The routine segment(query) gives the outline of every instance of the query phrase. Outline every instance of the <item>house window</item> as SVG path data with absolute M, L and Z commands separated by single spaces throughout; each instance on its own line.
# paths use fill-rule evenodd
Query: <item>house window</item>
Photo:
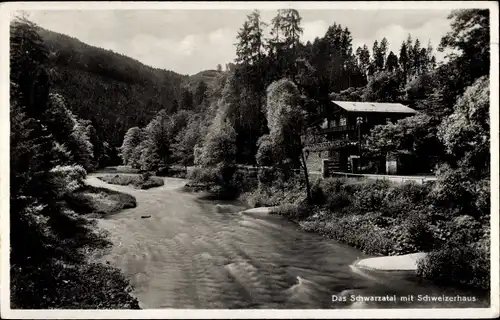
M 340 119 L 340 124 L 338 125 L 342 126 L 346 126 L 347 124 L 347 118 L 345 116 L 341 116 Z

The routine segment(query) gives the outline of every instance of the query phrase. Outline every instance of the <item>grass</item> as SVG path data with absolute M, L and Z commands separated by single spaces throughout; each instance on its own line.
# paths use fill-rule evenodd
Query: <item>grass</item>
M 77 191 L 67 195 L 65 199 L 70 208 L 76 212 L 84 214 L 95 213 L 102 215 L 105 215 L 115 213 L 124 209 L 136 207 L 136 199 L 131 195 L 107 189 L 90 186 L 85 186 Z
M 127 175 L 121 174 L 119 175 L 107 175 L 99 177 L 98 178 L 103 181 L 110 184 L 121 185 L 126 186 L 131 185 L 136 188 L 141 189 L 149 189 L 155 187 L 164 186 L 164 180 L 159 177 L 154 177 L 152 176 L 145 179 L 140 175 Z

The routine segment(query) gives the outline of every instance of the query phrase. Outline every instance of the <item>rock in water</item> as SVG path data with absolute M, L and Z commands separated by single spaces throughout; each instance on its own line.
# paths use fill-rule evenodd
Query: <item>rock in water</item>
M 142 219 L 149 218 L 152 216 L 150 215 L 144 215 L 146 216 L 141 216 Z

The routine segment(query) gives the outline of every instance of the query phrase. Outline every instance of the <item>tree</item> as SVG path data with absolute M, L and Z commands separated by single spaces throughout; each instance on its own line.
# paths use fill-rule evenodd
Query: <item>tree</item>
M 458 209 L 458 214 L 464 214 L 473 216 L 477 218 L 488 216 L 490 212 L 490 148 L 490 141 L 489 134 L 490 130 L 489 115 L 490 102 L 489 97 L 489 79 L 481 76 L 471 87 L 467 88 L 463 95 L 458 101 L 455 107 L 455 111 L 443 121 L 439 127 L 438 136 L 444 145 L 449 156 L 446 163 L 441 166 L 438 171 L 438 179 L 433 190 L 433 196 L 446 207 Z
M 413 48 L 412 46 L 411 57 L 412 57 L 411 64 L 411 75 L 414 76 L 418 75 L 421 73 L 422 65 L 422 60 L 420 42 L 418 38 L 415 41 Z
M 248 21 L 245 21 L 242 28 L 238 31 L 237 38 L 238 42 L 236 45 L 236 57 L 235 59 L 236 63 L 250 64 L 251 60 L 251 51 L 252 49 L 250 45 L 250 26 Z
M 456 10 L 448 17 L 451 21 L 452 30 L 442 38 L 439 50 L 442 51 L 446 49 L 452 51 L 448 56 L 449 61 L 445 64 L 441 65 L 434 71 L 436 83 L 434 92 L 426 103 L 433 109 L 433 113 L 443 118 L 453 113 L 454 107 L 457 102 L 457 98 L 464 94 L 465 89 L 473 84 L 475 80 L 482 76 L 489 74 L 490 59 L 489 54 L 489 10 L 480 10 L 473 9 L 469 10 Z
M 385 68 L 386 71 L 393 72 L 398 70 L 398 59 L 396 55 L 391 51 L 388 56 L 386 61 Z
M 35 24 L 23 17 L 18 17 L 11 22 L 10 31 L 10 79 L 16 86 L 16 90 L 21 100 L 20 103 L 29 117 L 37 117 L 42 114 L 47 106 L 50 84 L 48 65 L 48 49 L 44 46 L 43 41 L 38 32 L 38 28 Z
M 133 154 L 136 148 L 144 139 L 142 130 L 138 127 L 131 127 L 126 133 L 124 137 L 122 146 L 120 148 L 120 155 L 125 165 L 129 164 L 131 165 L 138 159 L 134 159 Z
M 174 153 L 179 162 L 186 167 L 190 164 L 194 163 L 194 150 L 196 145 L 200 142 L 201 138 L 201 120 L 199 116 L 194 116 L 189 119 L 188 124 L 176 135 L 175 140 L 175 144 L 172 148 L 176 151 Z
M 306 129 L 306 122 L 305 113 L 299 103 L 300 101 L 299 91 L 296 85 L 291 81 L 287 79 L 281 79 L 271 84 L 267 90 L 267 114 L 266 116 L 269 129 L 269 138 L 265 138 L 266 143 L 261 143 L 260 146 L 259 154 L 265 154 L 269 153 L 262 148 L 269 149 L 269 142 L 273 147 L 276 160 L 281 168 L 289 167 L 294 168 L 299 165 L 303 170 L 306 188 L 308 202 L 311 203 L 311 197 L 309 179 L 302 138 Z
M 57 142 L 65 147 L 70 154 L 70 157 L 65 164 L 78 164 L 83 166 L 86 170 L 90 171 L 95 168 L 94 157 L 94 147 L 90 141 L 90 134 L 88 126 L 88 121 L 83 121 L 79 119 L 66 107 L 65 100 L 60 94 L 50 94 L 48 100 L 48 106 L 46 110 L 42 115 L 42 119 Z
M 359 68 L 363 73 L 366 76 L 368 73 L 370 65 L 370 52 L 366 44 L 362 47 L 358 47 L 356 51 L 356 53 L 358 60 L 358 64 Z
M 201 105 L 203 101 L 206 97 L 207 90 L 208 88 L 207 84 L 203 81 L 199 81 L 196 87 L 193 99 L 194 101 L 194 105 L 197 107 Z
M 269 51 L 269 55 L 275 57 L 279 57 L 283 41 L 283 36 L 282 32 L 283 26 L 284 21 L 285 11 L 281 9 L 279 9 L 276 16 L 271 20 L 271 27 L 270 34 L 271 38 L 269 38 L 267 42 L 267 46 Z
M 421 113 L 414 116 L 405 118 L 393 123 L 375 126 L 371 131 L 366 140 L 366 147 L 368 152 L 375 156 L 385 156 L 389 153 L 397 155 L 406 160 L 411 165 L 414 172 L 430 172 L 434 170 L 438 158 L 442 158 L 443 149 L 437 138 L 437 128 L 436 121 L 425 113 Z
M 237 150 L 236 149 L 236 132 L 225 115 L 225 106 L 222 106 L 219 110 L 210 127 L 207 135 L 204 140 L 202 154 L 200 160 L 200 164 L 205 167 L 214 166 L 221 164 L 234 164 Z
M 168 115 L 165 110 L 161 110 L 157 115 L 145 128 L 146 138 L 144 141 L 140 160 L 141 168 L 148 171 L 156 171 L 166 169 L 171 165 L 171 157 L 172 131 L 173 125 L 172 120 Z
M 90 141 L 89 131 L 88 128 L 87 123 L 82 121 L 78 119 L 73 129 L 71 136 L 70 145 L 74 145 L 74 147 L 70 149 L 72 152 L 77 164 L 80 164 L 85 170 L 90 171 L 94 170 L 93 161 L 94 157 L 93 152 L 93 146 Z
M 467 88 L 463 96 L 459 98 L 452 114 L 445 119 L 443 121 L 439 128 L 438 134 L 448 153 L 455 159 L 451 164 L 454 166 L 459 165 L 474 168 L 478 177 L 483 177 L 489 174 L 490 143 L 489 134 L 490 130 L 489 113 L 489 95 L 490 91 L 489 86 L 489 79 L 486 77 L 480 77 L 472 86 Z
M 384 37 L 380 43 L 380 46 L 376 40 L 373 45 L 373 57 L 374 61 L 373 62 L 375 67 L 377 71 L 381 71 L 384 70 L 385 65 L 385 61 L 387 53 L 388 43 L 387 39 Z
M 254 10 L 251 14 L 247 16 L 249 26 L 248 41 L 250 57 L 250 60 L 253 65 L 260 65 L 262 62 L 264 40 L 263 39 L 263 29 L 266 25 L 261 19 L 259 10 Z
M 191 92 L 186 88 L 185 87 L 182 91 L 180 103 L 180 109 L 188 110 L 192 110 L 194 106 L 193 100 L 193 96 Z
M 489 29 L 490 25 L 488 9 L 462 9 L 455 10 L 447 17 L 451 20 L 451 31 L 446 34 L 441 40 L 439 51 L 443 51 L 446 47 L 459 52 L 454 52 L 448 57 L 452 60 L 456 59 L 460 62 L 460 66 L 463 73 L 467 74 L 471 80 L 468 85 L 472 84 L 474 80 L 484 75 L 488 75 L 490 67 L 490 42 Z
M 400 49 L 399 56 L 399 62 L 403 76 L 403 82 L 406 84 L 408 80 L 409 66 L 409 60 L 407 43 L 403 42 Z
M 297 73 L 296 61 L 299 55 L 300 35 L 304 32 L 300 25 L 302 19 L 298 11 L 294 9 L 279 9 L 276 16 L 272 19 L 270 32 L 271 38 L 267 40 L 267 45 L 269 52 L 269 57 L 272 65 L 274 76 L 272 80 L 285 76 L 289 76 L 294 80 Z
M 371 78 L 364 91 L 363 98 L 364 101 L 377 102 L 397 102 L 401 99 L 402 95 L 401 86 L 401 81 L 396 73 L 386 72 L 380 72 Z
M 217 72 L 222 72 L 222 65 L 220 64 L 218 64 L 216 68 Z
M 243 159 L 254 159 L 255 151 L 255 143 L 260 135 L 260 129 L 263 118 L 261 114 L 262 104 L 261 96 L 264 94 L 267 70 L 266 65 L 267 61 L 264 58 L 264 48 L 263 29 L 266 25 L 261 19 L 259 10 L 254 10 L 249 15 L 238 35 L 237 52 L 237 57 L 236 61 L 241 63 L 228 75 L 228 81 L 224 89 L 224 99 L 229 105 L 228 115 L 231 119 L 231 123 L 237 133 L 237 141 L 238 155 Z

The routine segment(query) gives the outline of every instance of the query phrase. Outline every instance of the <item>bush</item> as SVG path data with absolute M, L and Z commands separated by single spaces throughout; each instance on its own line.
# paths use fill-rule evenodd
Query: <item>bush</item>
M 464 244 L 477 242 L 481 238 L 483 231 L 483 227 L 480 222 L 479 222 L 471 216 L 466 215 L 462 215 L 454 218 L 450 223 L 450 227 L 451 237 L 450 241 L 457 243 Z
M 417 274 L 426 279 L 432 280 L 437 283 L 448 285 L 458 283 L 465 286 L 480 288 L 488 290 L 490 285 L 490 267 L 489 248 L 483 248 L 473 245 L 469 245 L 463 246 L 450 243 L 443 249 L 429 253 L 423 260 L 418 263 Z
M 84 181 L 87 174 L 86 170 L 82 166 L 78 165 L 74 166 L 60 166 L 58 165 L 51 170 L 52 176 L 52 180 L 53 184 L 57 189 L 60 196 L 65 196 L 63 195 L 69 192 L 72 192 L 80 188 L 84 185 Z
M 164 182 L 163 178 L 151 176 L 152 173 L 146 172 L 140 175 L 114 175 L 116 176 L 109 175 L 98 177 L 101 180 L 107 183 L 119 185 L 131 185 L 134 187 L 141 189 L 147 189 L 155 187 L 164 186 Z
M 234 179 L 237 178 L 236 171 L 236 167 L 233 165 L 221 162 L 214 166 L 210 166 L 198 167 L 191 171 L 188 176 L 192 183 L 188 184 L 191 189 L 193 184 L 195 185 L 197 190 L 207 191 L 211 194 L 206 197 L 212 199 L 227 200 L 236 199 L 241 191 L 240 186 L 236 184 L 238 181 Z
M 131 195 L 111 190 L 104 188 L 100 188 L 88 186 L 82 188 L 75 192 L 67 194 L 64 198 L 69 207 L 76 212 L 82 214 L 94 213 L 103 214 L 109 214 L 117 212 L 124 209 L 136 207 L 136 199 Z
M 311 215 L 312 209 L 304 205 L 288 204 L 288 203 L 280 206 L 272 211 L 272 213 L 286 217 L 290 219 L 302 219 L 306 218 Z
M 430 222 L 423 215 L 418 212 L 411 211 L 406 214 L 408 215 L 405 220 L 399 222 L 388 229 L 387 233 L 390 238 L 394 240 L 394 246 L 390 254 L 405 254 L 423 251 L 427 252 L 435 248 L 437 242 L 432 231 L 429 226 Z
M 232 184 L 233 185 L 238 187 L 239 192 L 248 192 L 257 188 L 258 184 L 257 174 L 258 173 L 249 171 L 237 170 L 234 174 Z
M 251 207 L 266 207 L 279 205 L 276 198 L 273 198 L 273 196 L 270 192 L 268 188 L 263 188 L 259 186 L 258 188 L 250 192 L 245 193 L 240 196 L 242 200 L 246 201 Z
M 86 263 L 75 265 L 51 261 L 41 266 L 30 266 L 22 268 L 12 265 L 11 269 L 12 293 L 11 303 L 13 309 L 21 308 L 26 309 L 46 309 L 50 308 L 65 309 L 140 309 L 137 299 L 131 296 L 131 288 L 128 281 L 118 269 L 100 264 Z M 34 283 L 33 279 L 38 279 Z
M 393 240 L 386 236 L 382 229 L 373 224 L 366 216 L 360 215 L 348 215 L 341 217 L 332 217 L 332 219 L 324 223 L 324 225 L 317 230 L 322 234 L 330 238 L 336 239 L 338 241 L 352 246 L 358 248 L 368 254 L 389 254 L 394 245 Z
M 413 182 L 409 182 L 390 188 L 385 198 L 381 209 L 385 216 L 398 217 L 406 214 L 410 211 L 414 211 L 418 210 L 423 211 L 427 208 L 428 196 L 430 192 L 430 187 L 427 185 L 420 185 Z
M 352 197 L 353 201 L 350 209 L 359 214 L 376 211 L 380 211 L 384 203 L 384 199 L 388 193 L 390 187 L 390 183 L 385 180 L 376 180 L 372 181 L 368 181 L 365 183 L 355 185 L 355 189 L 354 193 Z

